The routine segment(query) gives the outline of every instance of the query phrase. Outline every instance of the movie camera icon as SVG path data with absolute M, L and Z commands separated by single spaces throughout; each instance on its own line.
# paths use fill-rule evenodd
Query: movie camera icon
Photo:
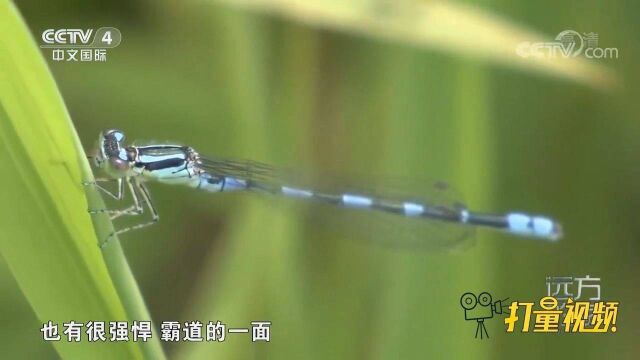
M 484 321 L 487 319 L 493 318 L 494 314 L 503 314 L 503 307 L 506 306 L 505 302 L 509 298 L 492 302 L 492 296 L 487 292 L 482 292 L 477 296 L 471 292 L 467 292 L 462 295 L 460 299 L 460 304 L 464 310 L 465 316 L 465 320 L 475 320 L 477 323 L 475 338 L 477 338 L 480 332 L 480 338 L 483 339 L 483 333 L 488 338 L 489 336 Z

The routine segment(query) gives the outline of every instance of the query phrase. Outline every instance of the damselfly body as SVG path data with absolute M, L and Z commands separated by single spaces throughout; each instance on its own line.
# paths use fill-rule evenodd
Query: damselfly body
M 120 210 L 100 209 L 90 209 L 91 213 L 109 213 L 113 219 L 126 215 L 142 215 L 147 208 L 151 215 L 150 219 L 135 225 L 119 229 L 102 242 L 101 246 L 107 245 L 113 236 L 156 223 L 159 217 L 145 183 L 149 180 L 172 184 L 180 184 L 211 192 L 249 191 L 298 199 L 311 202 L 328 204 L 370 214 L 385 215 L 382 220 L 378 215 L 375 221 L 383 221 L 401 218 L 406 219 L 407 223 L 422 222 L 453 225 L 466 228 L 475 226 L 497 229 L 511 234 L 552 241 L 559 239 L 561 235 L 561 228 L 558 223 L 547 217 L 515 212 L 499 215 L 471 211 L 459 203 L 445 203 L 423 196 L 393 196 L 354 189 L 349 191 L 314 188 L 290 182 L 271 166 L 251 161 L 215 159 L 202 156 L 191 147 L 178 145 L 125 146 L 123 131 L 109 130 L 100 134 L 96 153 L 92 156 L 95 165 L 106 173 L 108 177 L 84 184 L 91 184 L 117 200 L 122 200 L 127 188 L 133 199 L 133 205 Z M 105 181 L 117 182 L 117 191 L 113 192 L 100 184 Z M 455 236 L 446 232 L 439 232 L 437 236 L 443 238 Z

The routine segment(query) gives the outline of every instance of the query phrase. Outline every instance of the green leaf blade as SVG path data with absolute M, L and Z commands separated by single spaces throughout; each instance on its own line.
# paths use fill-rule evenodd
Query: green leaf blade
M 117 321 L 150 320 L 138 290 L 119 246 L 113 246 L 104 258 L 99 248 L 91 217 L 87 212 L 87 199 L 81 182 L 92 177 L 87 161 L 54 80 L 27 29 L 12 3 L 3 0 L 0 4 L 0 161 L 3 165 L 3 175 L 0 179 L 3 194 L 0 206 L 0 224 L 4 235 L 0 240 L 0 250 L 19 286 L 41 322 L 51 321 L 58 324 L 62 340 L 51 343 L 62 358 L 114 358 L 139 359 L 164 357 L 158 340 L 154 339 L 149 343 L 119 342 L 88 342 L 83 328 L 82 342 L 68 344 L 63 333 L 63 322 Z M 107 217 L 100 217 L 99 237 L 113 229 Z M 90 197 L 93 206 L 100 206 L 101 200 L 93 193 Z M 34 340 L 41 335 L 34 323 Z

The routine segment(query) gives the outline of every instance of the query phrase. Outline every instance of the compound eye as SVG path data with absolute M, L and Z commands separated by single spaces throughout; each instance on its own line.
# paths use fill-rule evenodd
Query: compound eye
M 490 294 L 486 292 L 482 292 L 478 297 L 478 302 L 483 306 L 488 306 L 491 304 L 492 298 Z
M 472 293 L 466 293 L 464 294 L 463 294 L 460 300 L 461 306 L 466 310 L 470 310 L 474 308 L 477 304 L 477 300 L 475 295 Z
M 125 137 L 123 133 L 119 131 L 114 131 L 113 135 L 118 142 L 119 143 L 121 143 L 124 139 Z
M 116 140 L 119 143 L 123 141 L 125 137 L 123 132 L 119 130 L 115 129 L 113 129 L 106 132 L 106 134 L 110 136 L 113 136 Z
M 129 163 L 125 160 L 123 160 L 119 158 L 113 157 L 115 158 L 110 158 L 110 162 L 112 167 L 117 170 L 127 170 L 129 167 Z

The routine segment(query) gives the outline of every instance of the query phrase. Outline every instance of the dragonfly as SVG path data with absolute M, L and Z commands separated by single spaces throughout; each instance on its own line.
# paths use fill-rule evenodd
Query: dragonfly
M 123 200 L 128 189 L 134 203 L 122 209 L 88 209 L 91 214 L 108 213 L 113 220 L 123 216 L 143 215 L 147 208 L 151 218 L 133 225 L 114 230 L 100 245 L 102 249 L 117 235 L 147 227 L 158 222 L 159 214 L 154 205 L 146 183 L 152 181 L 170 184 L 179 184 L 210 192 L 228 192 L 247 191 L 273 195 L 349 209 L 363 215 L 366 220 L 376 214 L 375 221 L 397 223 L 400 218 L 402 224 L 426 224 L 442 243 L 454 243 L 453 239 L 466 236 L 467 232 L 454 230 L 440 231 L 439 227 L 463 229 L 481 227 L 499 230 L 510 234 L 554 242 L 562 237 L 561 225 L 549 217 L 518 212 L 510 212 L 503 215 L 471 211 L 459 202 L 442 201 L 438 196 L 429 197 L 422 194 L 394 195 L 362 190 L 353 187 L 348 190 L 304 186 L 287 180 L 282 171 L 270 165 L 252 161 L 214 158 L 202 156 L 192 147 L 181 145 L 153 144 L 141 146 L 137 145 L 126 145 L 124 132 L 116 129 L 100 132 L 96 151 L 91 156 L 95 166 L 107 175 L 82 184 L 93 186 L 116 200 Z M 110 190 L 102 184 L 114 181 L 117 185 L 116 190 Z M 439 193 L 437 184 L 431 193 Z

